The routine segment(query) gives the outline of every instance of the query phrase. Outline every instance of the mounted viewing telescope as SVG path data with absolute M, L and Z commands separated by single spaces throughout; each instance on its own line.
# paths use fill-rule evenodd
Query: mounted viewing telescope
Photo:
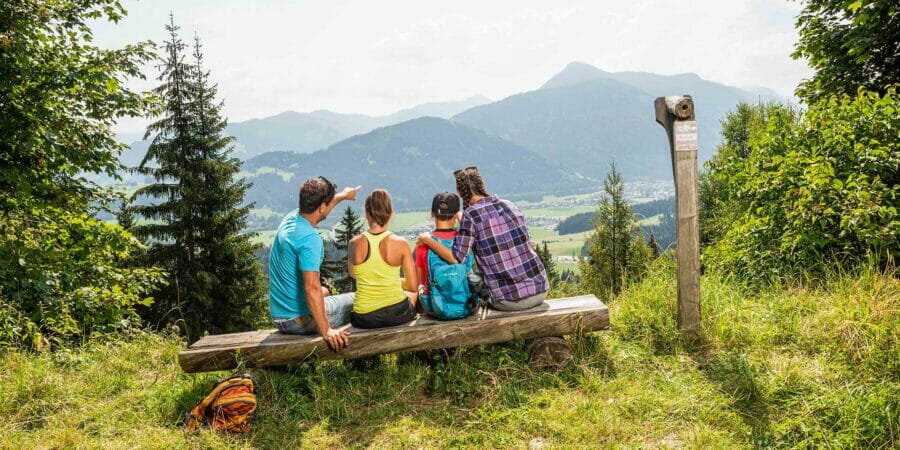
M 678 302 L 677 320 L 679 329 L 687 340 L 693 340 L 699 336 L 701 315 L 700 306 L 700 272 L 698 194 L 697 125 L 694 113 L 694 103 L 689 95 L 657 98 L 654 103 L 656 121 L 665 129 L 669 142 L 675 186 L 676 221 L 676 251 Z

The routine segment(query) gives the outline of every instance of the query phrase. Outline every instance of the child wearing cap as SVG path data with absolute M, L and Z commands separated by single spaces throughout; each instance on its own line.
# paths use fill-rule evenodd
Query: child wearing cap
M 443 192 L 434 196 L 431 209 L 431 216 L 435 223 L 435 228 L 431 234 L 440 239 L 452 240 L 456 237 L 457 231 L 453 228 L 457 221 L 457 216 L 460 210 L 460 201 L 457 195 L 449 192 Z M 417 275 L 421 285 L 421 289 L 426 295 L 430 295 L 429 285 L 427 255 L 429 248 L 427 245 L 419 245 L 416 249 L 415 255 Z

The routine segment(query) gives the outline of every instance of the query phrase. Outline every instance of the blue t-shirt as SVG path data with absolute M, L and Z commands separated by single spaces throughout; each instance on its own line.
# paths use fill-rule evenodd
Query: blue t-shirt
M 324 248 L 323 241 L 311 224 L 295 210 L 287 215 L 280 224 L 274 238 L 270 253 L 269 266 L 269 288 L 270 310 L 272 319 L 287 319 L 310 315 L 305 295 L 302 272 L 319 272 L 324 256 Z

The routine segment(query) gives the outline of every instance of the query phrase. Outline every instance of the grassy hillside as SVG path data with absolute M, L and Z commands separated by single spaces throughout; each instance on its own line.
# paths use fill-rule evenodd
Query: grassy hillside
M 186 434 L 178 423 L 221 373 L 189 375 L 180 372 L 175 357 L 182 344 L 177 338 L 145 334 L 96 340 L 81 348 L 44 355 L 7 351 L 0 358 L 0 418 L 6 424 L 0 448 L 216 448 L 451 447 L 521 447 L 545 445 L 556 447 L 615 444 L 648 447 L 701 447 L 838 446 L 886 448 L 900 444 L 900 346 L 900 280 L 874 273 L 839 276 L 820 288 L 769 288 L 752 292 L 710 275 L 703 277 L 704 343 L 691 347 L 680 342 L 674 323 L 675 286 L 672 263 L 661 261 L 643 283 L 630 289 L 611 305 L 612 331 L 571 338 L 579 365 L 555 374 L 529 371 L 526 342 L 465 349 L 435 368 L 397 356 L 382 357 L 383 365 L 365 373 L 339 362 L 297 366 L 286 372 L 256 370 L 261 411 L 251 433 L 239 438 L 206 433 Z

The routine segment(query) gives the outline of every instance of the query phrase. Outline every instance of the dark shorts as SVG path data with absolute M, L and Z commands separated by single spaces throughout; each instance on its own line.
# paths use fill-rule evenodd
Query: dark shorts
M 404 298 L 402 301 L 370 312 L 361 314 L 356 312 L 351 312 L 351 324 L 355 327 L 368 329 L 389 327 L 401 325 L 409 322 L 417 318 L 417 314 L 408 298 Z

